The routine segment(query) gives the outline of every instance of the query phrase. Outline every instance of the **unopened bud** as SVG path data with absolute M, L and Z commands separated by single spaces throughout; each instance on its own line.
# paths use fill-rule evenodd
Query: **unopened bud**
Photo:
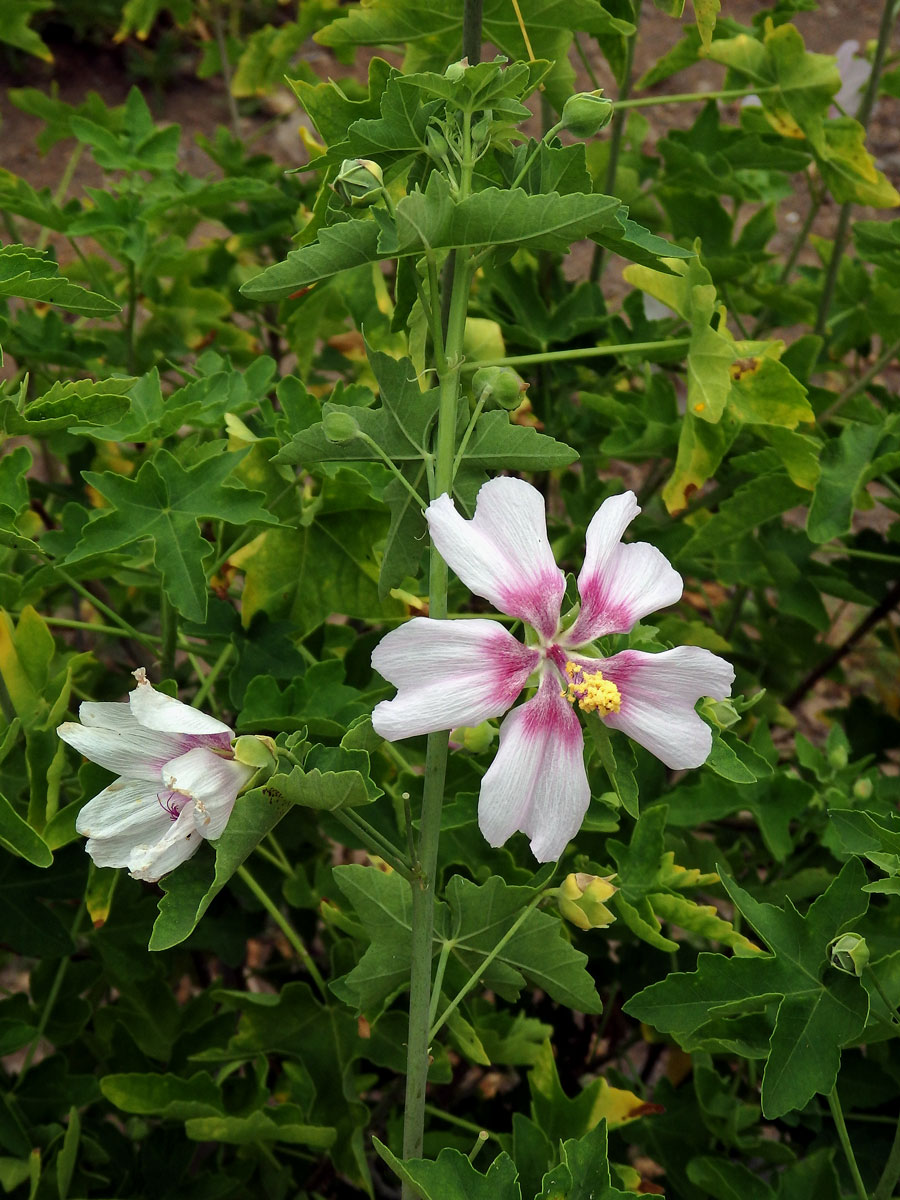
M 245 767 L 253 767 L 259 770 L 267 770 L 270 775 L 275 770 L 278 760 L 275 743 L 263 733 L 246 733 L 236 739 L 233 746 L 235 762 L 243 762 Z
M 444 78 L 451 82 L 458 82 L 462 77 L 469 65 L 467 56 L 462 59 L 449 65 L 444 72 Z
M 494 728 L 487 720 L 476 726 L 460 726 L 450 732 L 450 742 L 460 748 L 475 754 L 482 753 L 490 747 L 494 739 L 496 732 Z
M 829 749 L 827 755 L 827 760 L 829 764 L 833 769 L 838 770 L 845 768 L 848 764 L 849 758 L 846 746 L 839 743 Z
M 864 801 L 871 799 L 874 789 L 873 783 L 871 779 L 863 777 L 855 781 L 852 791 L 855 798 Z
M 490 366 L 477 369 L 473 376 L 472 384 L 475 395 L 480 399 L 484 397 L 486 404 L 489 399 L 497 406 L 507 410 L 513 410 L 519 407 L 528 385 L 511 367 Z
M 596 91 L 579 93 L 568 98 L 563 107 L 561 122 L 568 131 L 577 137 L 584 138 L 591 137 L 610 123 L 614 110 L 613 102 Z
M 483 117 L 472 127 L 472 140 L 476 148 L 480 148 L 489 139 L 493 123 L 492 110 L 485 110 Z
M 858 934 L 850 932 L 839 936 L 829 943 L 828 949 L 832 966 L 849 974 L 861 976 L 868 963 L 870 954 L 865 938 Z
M 449 153 L 449 143 L 441 130 L 436 125 L 429 125 L 426 130 L 425 139 L 427 153 L 434 159 L 441 160 Z
M 579 872 L 569 874 L 557 891 L 557 902 L 561 916 L 582 930 L 605 928 L 615 919 L 614 914 L 607 908 L 605 903 L 617 890 L 607 878 Z
M 345 203 L 353 207 L 365 207 L 375 202 L 383 191 L 383 174 L 379 165 L 374 161 L 365 159 L 347 159 L 342 162 L 337 176 L 332 185 L 334 191 Z
M 359 425 L 353 416 L 346 412 L 330 411 L 323 416 L 323 429 L 326 439 L 333 444 L 342 444 L 350 442 L 356 439 L 359 433 Z

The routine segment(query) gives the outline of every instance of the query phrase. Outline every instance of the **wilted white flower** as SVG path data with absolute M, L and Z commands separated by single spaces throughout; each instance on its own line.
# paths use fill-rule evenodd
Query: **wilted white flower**
M 81 808 L 75 830 L 89 838 L 86 849 L 98 867 L 127 867 L 133 877 L 154 882 L 194 855 L 202 838 L 215 839 L 223 833 L 238 795 L 253 775 L 255 768 L 234 759 L 232 730 L 222 722 L 153 689 L 141 667 L 133 673 L 138 684 L 125 703 L 82 702 L 79 711 L 80 723 L 65 723 L 58 728 L 59 736 L 89 759 L 118 774 L 118 778 Z

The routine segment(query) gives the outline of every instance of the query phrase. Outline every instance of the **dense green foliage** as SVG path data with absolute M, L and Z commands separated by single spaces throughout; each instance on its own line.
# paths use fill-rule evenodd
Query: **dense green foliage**
M 179 126 L 160 126 L 137 86 L 120 107 L 92 95 L 74 107 L 40 88 L 13 88 L 10 101 L 45 122 L 39 145 L 60 161 L 58 190 L 0 170 L 0 336 L 6 372 L 0 391 L 0 898 L 0 1188 L 28 1200 L 399 1196 L 441 1200 L 611 1200 L 653 1190 L 676 1200 L 890 1200 L 900 1181 L 900 817 L 898 657 L 900 406 L 889 369 L 900 342 L 900 197 L 866 148 L 865 127 L 880 86 L 893 90 L 889 3 L 858 120 L 832 106 L 842 82 L 833 56 L 808 53 L 791 16 L 811 3 L 782 0 L 747 27 L 705 0 L 642 79 L 631 80 L 637 14 L 628 0 L 484 0 L 483 35 L 500 57 L 458 65 L 478 25 L 462 0 L 311 1 L 298 9 L 192 0 L 60 5 L 30 0 L 0 13 L 4 52 L 48 56 L 41 23 L 63 19 L 77 38 L 146 37 L 202 50 L 201 75 L 223 73 L 235 100 L 291 87 L 308 124 L 309 169 L 292 173 L 233 127 L 202 141 L 208 174 L 183 169 Z M 714 746 L 702 768 L 676 772 L 597 720 L 586 743 L 592 806 L 559 864 L 537 865 L 522 834 L 492 849 L 475 821 L 479 785 L 497 749 L 492 727 L 454 733 L 443 788 L 421 738 L 385 743 L 370 723 L 373 705 L 395 694 L 369 663 L 381 636 L 419 614 L 491 614 L 429 551 L 423 505 L 448 486 L 468 517 L 480 487 L 498 473 L 522 475 L 542 490 L 571 607 L 588 523 L 605 498 L 633 487 L 642 506 L 635 537 L 659 547 L 686 580 L 681 602 L 600 643 L 601 653 L 703 646 L 735 665 L 733 698 L 700 703 Z M 80 808 L 113 778 L 57 738 L 81 700 L 122 701 L 142 664 L 161 690 L 277 745 L 277 763 L 239 797 L 224 834 L 155 885 L 91 863 L 74 825 Z M 421 1150 L 403 1138 L 410 972 L 435 980 L 419 1068 L 430 1083 Z M 720 66 L 721 90 L 655 140 L 641 107 L 700 57 Z M 629 102 L 572 109 L 578 51 L 608 64 Z M 429 844 L 437 855 L 433 934 L 423 930 L 415 896 Z M 783 202 L 808 191 L 809 216 L 785 251 Z M 102 167 L 104 186 L 72 190 L 66 155 Z M 558 890 L 573 871 L 613 880 L 590 899 Z M 302 59 L 310 35 L 336 55 L 328 81 Z M 493 364 L 516 368 L 515 386 L 477 370 Z M 437 788 L 440 842 L 422 799 Z M 378 56 L 402 47 L 402 68 Z

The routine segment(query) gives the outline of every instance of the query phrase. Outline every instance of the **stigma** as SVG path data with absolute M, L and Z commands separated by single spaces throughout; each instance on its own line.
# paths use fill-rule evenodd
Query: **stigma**
M 576 704 L 586 713 L 597 712 L 601 717 L 621 711 L 621 695 L 616 685 L 611 681 L 604 678 L 601 671 L 587 671 L 572 661 L 568 661 L 565 666 L 566 687 L 560 694 L 571 703 Z

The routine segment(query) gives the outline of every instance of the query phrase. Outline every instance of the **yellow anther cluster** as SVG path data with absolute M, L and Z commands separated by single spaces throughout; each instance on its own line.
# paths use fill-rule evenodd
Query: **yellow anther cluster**
M 602 671 L 587 672 L 573 662 L 567 662 L 565 670 L 569 685 L 561 694 L 572 704 L 577 704 L 585 712 L 599 712 L 601 716 L 619 712 L 621 705 L 621 695 L 614 682 L 604 679 Z

